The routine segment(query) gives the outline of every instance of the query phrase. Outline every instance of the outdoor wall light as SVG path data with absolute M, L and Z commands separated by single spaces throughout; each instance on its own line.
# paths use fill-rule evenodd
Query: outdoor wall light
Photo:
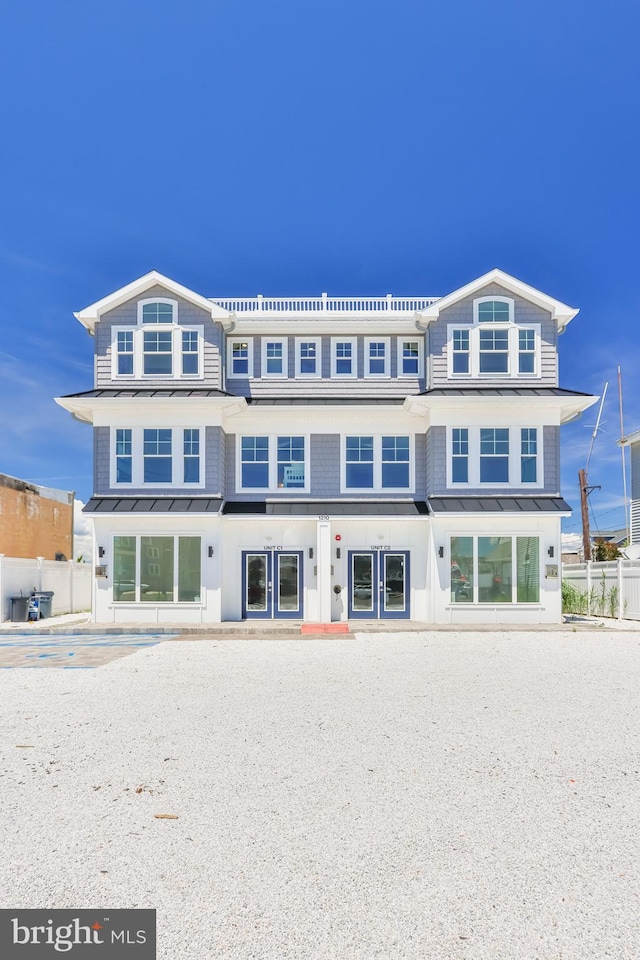
M 314 551 L 313 547 L 310 547 L 309 550 L 309 559 L 313 559 L 314 555 Z
M 554 546 L 550 546 L 547 551 L 549 557 L 552 558 L 554 557 Z
M 209 546 L 208 549 L 208 557 L 211 558 L 212 558 L 214 554 L 214 550 L 213 546 Z
M 105 554 L 105 548 L 104 548 L 101 546 L 99 546 L 98 549 L 98 555 L 101 559 Z
M 444 547 L 442 546 L 441 545 L 438 549 L 438 554 L 439 558 L 443 558 L 444 556 Z

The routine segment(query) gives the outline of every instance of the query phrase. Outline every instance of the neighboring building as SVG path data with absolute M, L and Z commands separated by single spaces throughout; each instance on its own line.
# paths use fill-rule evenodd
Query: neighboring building
M 560 496 L 560 427 L 595 402 L 595 397 L 558 387 L 557 338 L 578 311 L 496 270 L 444 297 L 331 297 L 208 299 L 153 271 L 75 315 L 96 339 L 95 389 L 57 399 L 62 406 L 94 427 L 95 492 L 85 509 L 93 519 L 100 576 L 96 581 L 94 616 L 98 621 L 185 622 L 288 618 L 310 621 L 403 618 L 432 622 L 558 622 L 562 616 L 559 579 L 560 522 L 571 510 Z
M 630 544 L 640 544 L 640 429 L 626 436 L 619 443 L 630 448 Z
M 73 519 L 74 493 L 39 486 L 0 473 L 0 554 L 16 558 L 31 558 L 42 557 L 49 560 L 62 560 L 73 559 Z

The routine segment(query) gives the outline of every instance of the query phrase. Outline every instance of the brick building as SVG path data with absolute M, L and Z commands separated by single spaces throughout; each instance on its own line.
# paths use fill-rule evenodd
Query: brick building
M 73 559 L 73 515 L 74 493 L 39 486 L 0 473 L 0 553 L 10 557 L 21 558 L 42 557 L 49 560 Z

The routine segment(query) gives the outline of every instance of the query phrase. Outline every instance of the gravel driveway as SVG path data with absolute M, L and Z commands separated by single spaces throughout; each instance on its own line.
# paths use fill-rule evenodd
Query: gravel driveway
M 6 670 L 0 672 L 1 907 L 156 907 L 158 912 L 158 957 L 167 960 L 220 958 L 294 960 L 477 960 L 639 958 L 640 882 L 638 872 L 640 633 L 450 633 L 373 635 L 341 640 L 165 642 L 94 670 Z

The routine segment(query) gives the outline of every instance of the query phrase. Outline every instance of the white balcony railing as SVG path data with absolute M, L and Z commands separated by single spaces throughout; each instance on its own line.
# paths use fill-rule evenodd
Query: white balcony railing
M 318 297 L 265 297 L 261 295 L 250 298 L 211 298 L 213 302 L 229 312 L 241 315 L 281 315 L 285 314 L 329 317 L 333 316 L 360 315 L 410 316 L 436 302 L 440 298 L 434 297 L 397 297 L 390 294 L 383 297 L 330 297 L 323 294 Z

